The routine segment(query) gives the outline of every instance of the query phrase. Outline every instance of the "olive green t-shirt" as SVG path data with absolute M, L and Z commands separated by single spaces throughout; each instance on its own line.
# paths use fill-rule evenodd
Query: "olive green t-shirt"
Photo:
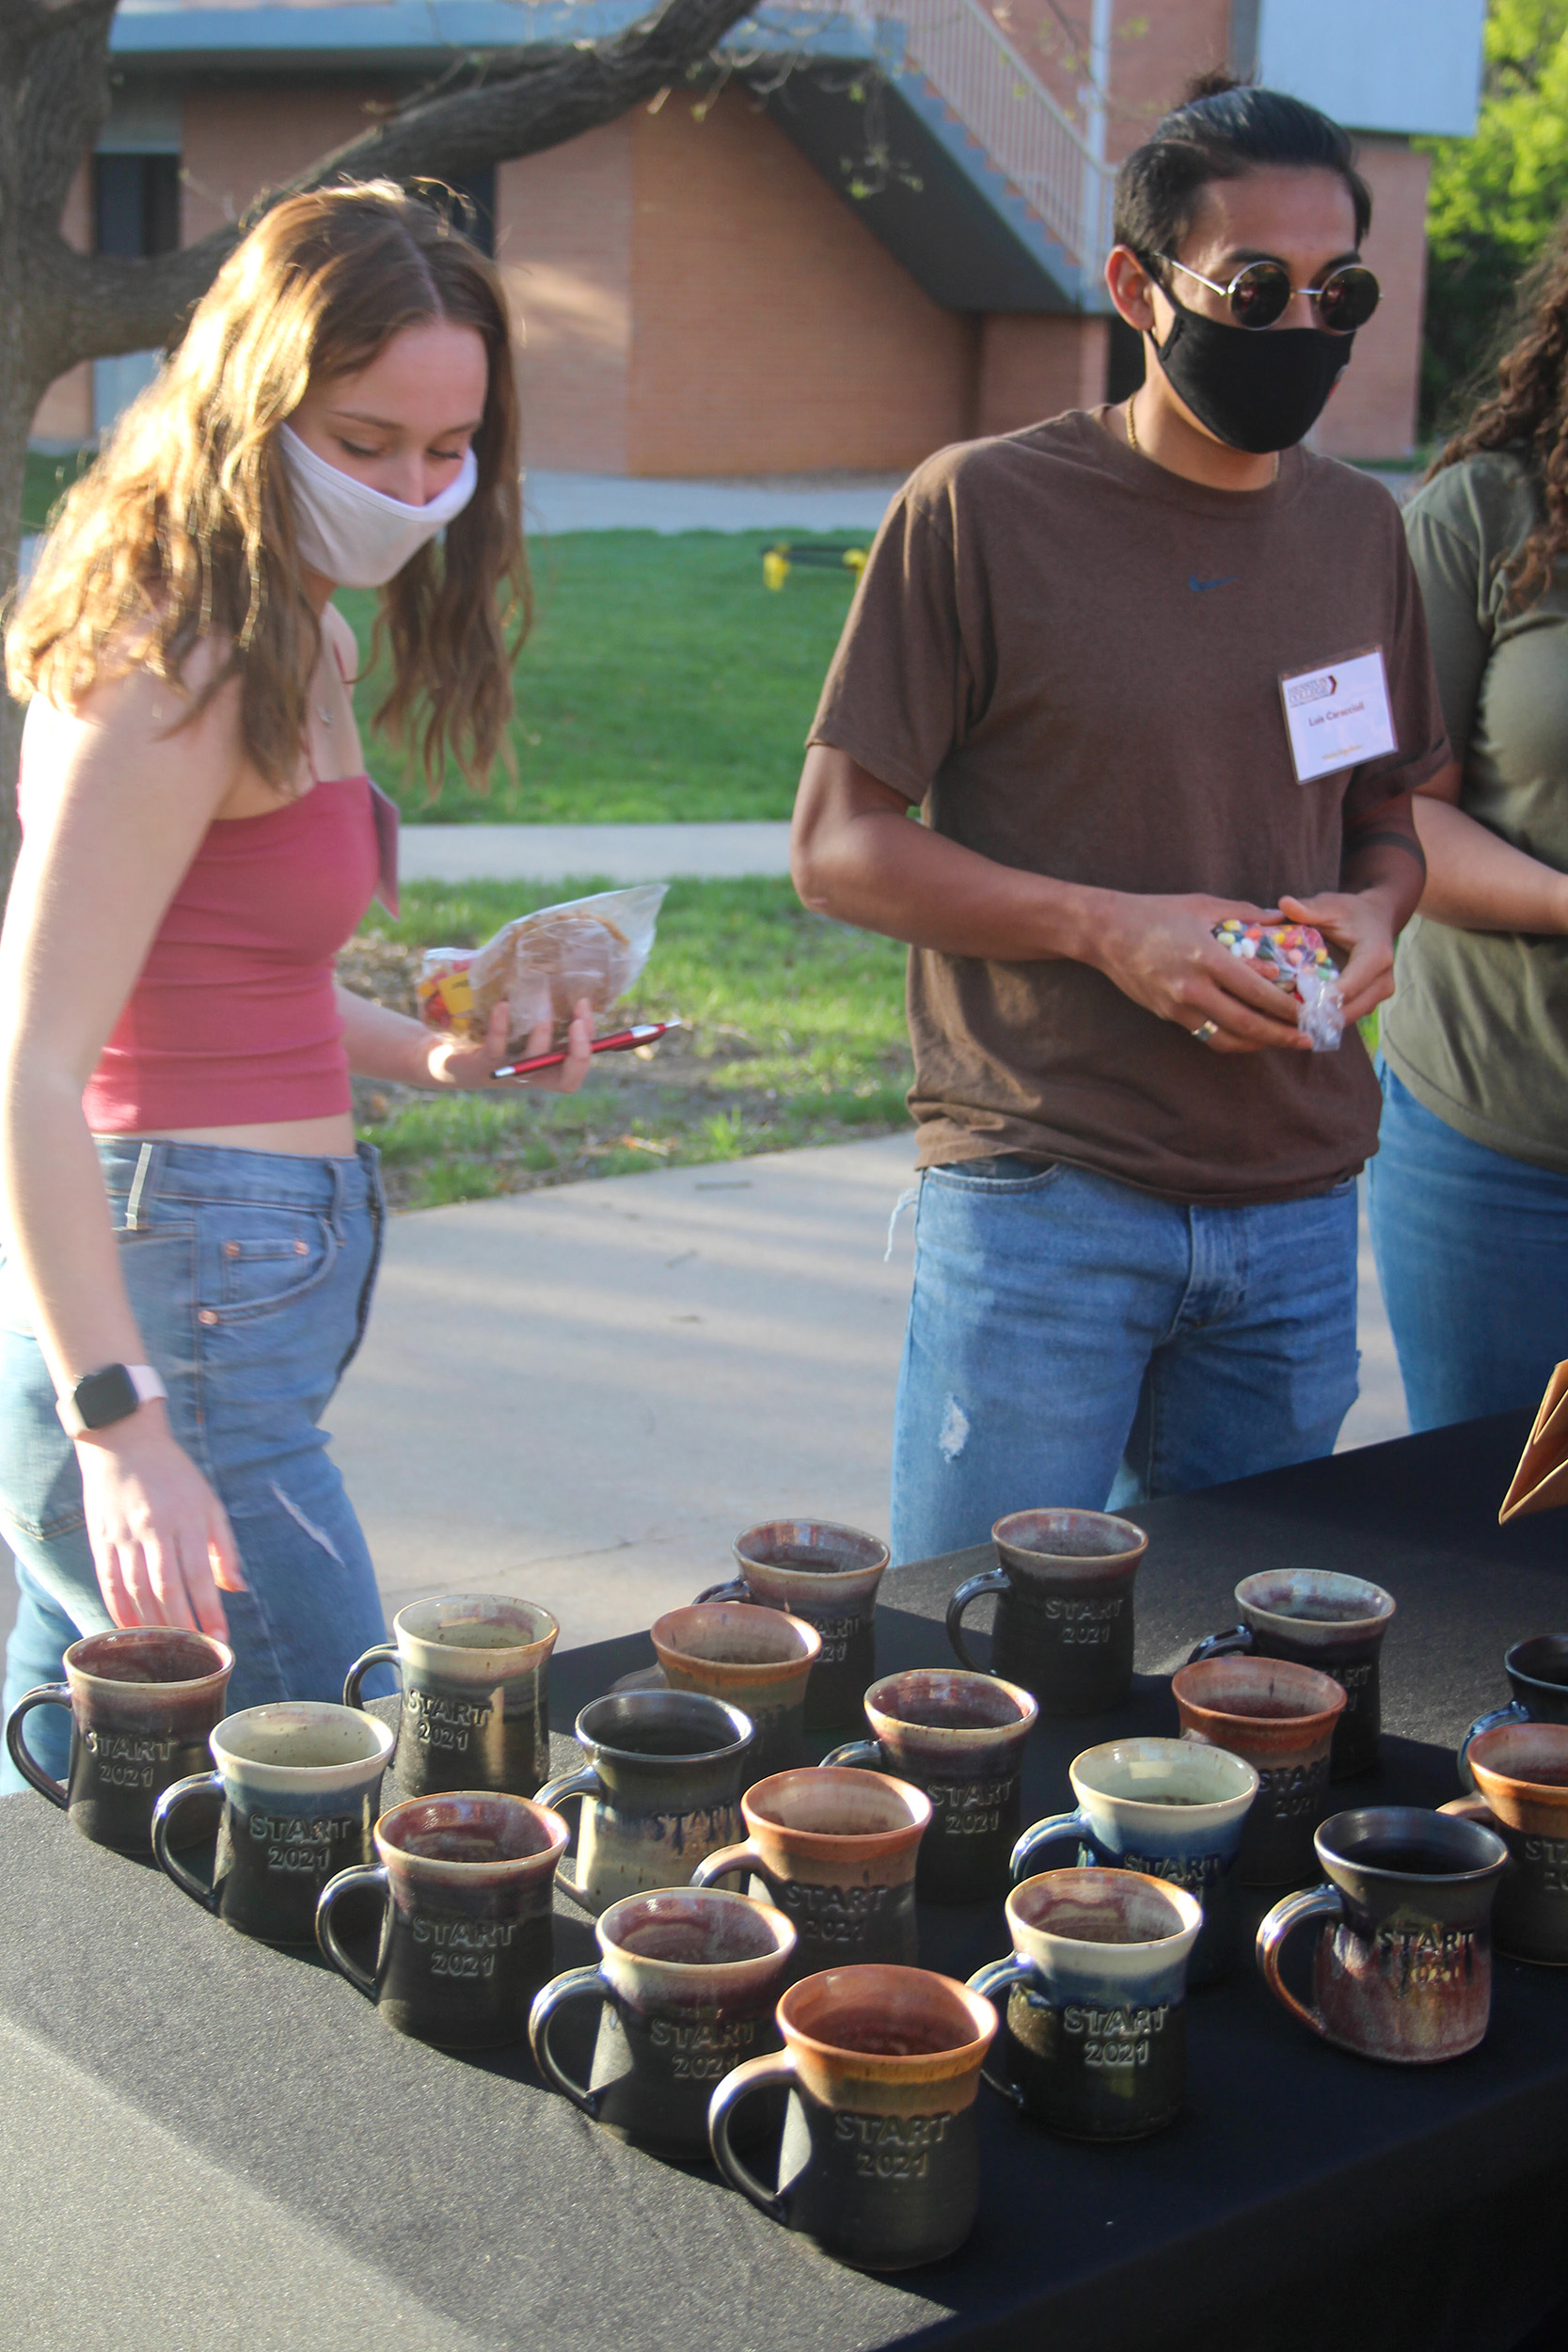
M 1097 413 L 1073 412 L 1024 431 L 944 450 L 917 470 L 888 514 L 863 578 L 811 733 L 923 805 L 929 825 L 1004 866 L 1136 894 L 1204 893 L 1264 905 L 1338 887 L 1346 825 L 1426 779 L 1449 757 L 1420 609 L 1395 501 L 1371 478 L 1301 449 L 1285 452 L 1275 485 L 1243 494 L 1191 484 L 1114 439 Z M 1376 1148 L 1379 1091 L 1355 1031 L 1336 1054 L 1215 1055 L 1123 993 L 1096 967 L 1074 961 L 1002 961 L 913 949 L 908 982 L 920 1167 L 1011 1152 L 1072 1164 L 1176 1201 L 1242 1206 L 1320 1192 L 1356 1169 Z M 1382 647 L 1397 751 L 1303 785 L 1295 780 L 1280 680 Z
M 1521 612 L 1510 611 L 1502 567 L 1541 519 L 1539 497 L 1526 465 L 1513 455 L 1485 453 L 1445 470 L 1418 493 L 1404 513 L 1406 532 L 1425 607 L 1448 732 L 1463 771 L 1461 808 L 1510 844 L 1555 868 L 1568 871 L 1568 571 L 1561 566 L 1542 596 Z M 1417 914 L 1399 946 L 1396 998 L 1384 1009 L 1382 1042 L 1394 1072 L 1427 1108 L 1461 1133 L 1505 1154 L 1568 1173 L 1568 936 L 1459 930 Z

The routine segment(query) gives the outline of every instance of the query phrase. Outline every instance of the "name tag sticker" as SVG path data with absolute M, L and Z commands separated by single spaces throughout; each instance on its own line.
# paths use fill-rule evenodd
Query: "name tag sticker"
M 1391 715 L 1383 649 L 1376 647 L 1349 656 L 1331 666 L 1282 675 L 1279 682 L 1296 781 L 1302 785 L 1395 752 L 1399 749 Z

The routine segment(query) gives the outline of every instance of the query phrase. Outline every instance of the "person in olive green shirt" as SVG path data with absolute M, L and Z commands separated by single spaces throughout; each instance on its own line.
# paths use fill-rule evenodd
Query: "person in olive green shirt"
M 1382 1020 L 1384 1114 L 1370 1185 L 1374 1248 L 1414 1429 L 1423 1429 L 1536 1402 L 1568 1343 L 1568 227 L 1537 276 L 1519 338 L 1499 366 L 1498 388 L 1449 445 L 1404 513 L 1455 765 L 1428 786 L 1416 816 L 1429 867 L 1425 896 L 1398 949 L 1395 997 Z

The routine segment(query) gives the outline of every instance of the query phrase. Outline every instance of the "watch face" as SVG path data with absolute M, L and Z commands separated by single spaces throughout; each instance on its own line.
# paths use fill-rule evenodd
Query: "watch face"
M 71 1395 L 84 1425 L 90 1429 L 103 1428 L 136 1412 L 140 1400 L 127 1367 L 117 1363 L 79 1380 Z

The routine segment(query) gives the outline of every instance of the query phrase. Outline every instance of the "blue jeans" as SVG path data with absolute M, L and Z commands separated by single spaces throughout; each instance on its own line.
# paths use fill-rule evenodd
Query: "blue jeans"
M 310 1158 L 221 1148 L 106 1138 L 98 1147 L 129 1298 L 150 1360 L 168 1386 L 171 1428 L 226 1504 L 249 1590 L 224 1597 L 234 1658 L 229 1709 L 291 1697 L 340 1700 L 346 1668 L 386 1633 L 370 1553 L 318 1422 L 363 1333 L 378 1263 L 384 1208 L 374 1152 L 362 1145 L 356 1159 Z M 21 1609 L 8 1646 L 4 1702 L 7 1713 L 26 1688 L 61 1678 L 61 1652 L 81 1634 L 109 1628 L 87 1537 L 76 1451 L 57 1422 L 53 1386 L 32 1329 L 19 1271 L 0 1258 L 0 1525 L 15 1554 Z M 28 1717 L 28 1743 L 46 1769 L 64 1772 L 70 1724 L 56 1709 Z M 0 1789 L 23 1786 L 7 1758 Z
M 1379 1152 L 1372 1166 L 1370 1206 L 1378 1276 L 1394 1337 L 1412 1428 L 1418 1431 L 1538 1403 L 1556 1362 L 1568 1354 L 1568 1178 L 1474 1142 L 1433 1113 L 1382 1063 L 1383 1107 Z
M 1356 1202 L 1354 1180 L 1304 1200 L 1231 1208 L 1182 1206 L 1063 1164 L 1043 1167 L 1006 1155 L 927 1170 L 919 1189 L 914 1280 L 896 1407 L 892 1512 L 894 1558 L 909 1560 L 984 1541 L 998 1516 L 1035 1506 L 1122 1507 L 1160 1493 L 1184 1491 L 1329 1454 L 1356 1392 Z

